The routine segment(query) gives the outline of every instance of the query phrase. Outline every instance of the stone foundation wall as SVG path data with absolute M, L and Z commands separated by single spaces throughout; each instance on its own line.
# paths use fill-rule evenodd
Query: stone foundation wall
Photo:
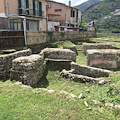
M 73 70 L 68 71 L 64 70 L 63 70 L 62 71 L 60 74 L 60 76 L 65 78 L 68 79 L 72 80 L 76 82 L 85 83 L 83 82 L 97 83 L 99 82 L 99 79 L 86 76 L 76 74 L 75 75 Z
M 27 56 L 32 54 L 31 50 L 29 49 L 25 50 L 24 50 L 9 54 L 4 55 L 0 55 L 0 77 L 9 77 L 10 70 L 12 66 L 12 60 L 14 60 L 16 58 L 23 56 Z
M 55 59 L 62 59 L 72 61 L 76 61 L 76 53 L 68 49 L 52 48 L 45 48 L 47 49 L 43 49 L 40 53 L 40 56 L 41 54 L 44 58 Z
M 83 43 L 83 52 L 85 55 L 87 50 L 96 49 L 120 49 L 120 48 L 119 48 L 113 44 L 109 43 Z
M 103 68 L 109 69 L 112 68 L 116 68 L 120 67 L 120 50 L 110 49 L 100 49 L 102 50 L 98 49 L 100 50 L 94 49 L 92 50 L 87 50 L 87 65 L 90 66 L 94 67 Z
M 93 31 L 73 31 L 59 32 L 54 32 L 49 35 L 48 33 L 44 32 L 28 32 L 27 30 L 27 44 L 30 45 L 39 44 L 48 42 L 52 41 L 65 40 L 69 40 L 81 38 L 86 38 L 95 37 L 96 35 L 97 34 Z
M 44 67 L 43 62 L 44 61 L 42 56 L 38 55 L 33 55 L 29 56 L 16 58 L 17 59 L 13 60 L 12 64 L 11 75 L 11 80 L 17 80 L 23 83 L 24 84 L 31 86 L 35 85 L 38 82 L 42 76 L 44 71 Z
M 79 65 L 73 62 L 71 62 L 71 69 L 74 69 L 74 73 L 77 74 L 87 76 L 96 78 L 101 77 L 108 77 L 109 76 L 111 72 L 108 70 L 106 70 L 98 68 L 91 67 L 82 65 Z

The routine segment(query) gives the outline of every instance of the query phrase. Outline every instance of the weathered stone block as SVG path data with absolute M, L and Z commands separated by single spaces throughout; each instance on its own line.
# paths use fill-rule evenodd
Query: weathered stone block
M 113 44 L 109 43 L 83 43 L 83 53 L 86 54 L 87 50 L 96 49 L 120 49 L 120 48 L 119 48 Z
M 45 48 L 47 49 L 43 49 L 40 53 L 40 56 L 41 54 L 44 58 L 55 59 L 61 59 L 73 61 L 76 61 L 76 53 L 68 49 L 54 48 Z
M 99 82 L 99 79 L 86 76 L 75 74 L 74 75 L 74 70 L 71 70 L 69 71 L 64 70 L 60 73 L 61 77 L 64 77 L 68 79 L 72 80 L 76 82 L 80 82 L 83 83 L 84 82 L 97 83 Z
M 94 67 L 103 68 L 109 69 L 112 68 L 116 68 L 120 67 L 120 50 L 110 49 L 100 49 L 102 50 L 98 49 L 100 50 L 94 49 L 92 50 L 87 50 L 87 65 L 90 66 Z
M 73 62 L 71 62 L 71 69 L 74 69 L 74 72 L 75 74 L 87 76 L 96 78 L 101 77 L 108 77 L 110 75 L 111 71 L 98 68 L 92 67 L 81 65 L 79 65 Z
M 28 50 L 23 50 L 19 51 L 9 54 L 4 55 L 0 55 L 0 67 L 1 65 L 0 73 L 0 77 L 9 77 L 10 70 L 12 66 L 12 60 L 14 60 L 16 58 L 23 56 L 28 56 L 32 54 L 32 53 L 31 49 L 26 49 Z
M 42 56 L 38 55 L 33 55 L 29 56 L 23 57 L 16 58 L 16 59 L 12 61 L 11 77 L 11 80 L 16 80 L 22 82 L 24 84 L 32 86 L 36 84 L 40 79 L 42 76 L 44 71 L 44 67 L 43 62 L 44 61 Z

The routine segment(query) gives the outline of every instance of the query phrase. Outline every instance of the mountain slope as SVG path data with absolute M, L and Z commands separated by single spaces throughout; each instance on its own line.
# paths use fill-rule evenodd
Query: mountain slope
M 115 10 L 118 9 L 120 9 L 120 0 L 106 0 L 102 1 L 99 3 L 90 7 L 84 11 L 83 16 L 82 18 L 84 18 L 82 19 L 86 21 L 84 22 L 89 22 L 94 20 L 96 19 L 99 21 L 96 24 L 97 29 L 105 29 L 111 32 L 120 32 L 120 14 L 118 15 L 113 15 L 115 14 Z
M 77 6 L 74 7 L 84 10 L 85 10 L 92 5 L 99 3 L 101 0 L 89 0 Z
M 120 1 L 115 0 L 117 1 L 113 0 L 112 2 L 109 0 L 107 1 L 102 1 L 99 3 L 93 6 L 88 9 L 85 10 L 83 14 L 83 19 L 87 22 L 89 22 L 95 19 L 99 19 L 105 16 L 111 15 L 112 14 L 110 13 L 115 11 L 115 9 L 120 9 Z

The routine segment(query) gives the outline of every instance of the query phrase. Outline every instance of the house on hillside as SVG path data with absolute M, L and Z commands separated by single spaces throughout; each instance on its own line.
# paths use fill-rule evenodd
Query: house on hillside
M 0 29 L 18 30 L 21 31 L 19 30 L 38 31 L 46 31 L 46 0 L 0 0 Z
M 81 19 L 81 9 L 75 8 L 71 6 L 71 1 L 69 1 L 69 5 L 65 5 L 65 4 L 49 0 L 47 0 L 46 6 L 47 8 L 47 22 L 48 30 L 51 31 L 74 31 L 78 30 L 77 25 L 79 21 L 80 23 Z

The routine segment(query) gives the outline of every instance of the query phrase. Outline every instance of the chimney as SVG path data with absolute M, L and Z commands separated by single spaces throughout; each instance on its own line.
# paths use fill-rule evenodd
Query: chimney
M 69 6 L 71 6 L 71 0 L 69 0 Z

